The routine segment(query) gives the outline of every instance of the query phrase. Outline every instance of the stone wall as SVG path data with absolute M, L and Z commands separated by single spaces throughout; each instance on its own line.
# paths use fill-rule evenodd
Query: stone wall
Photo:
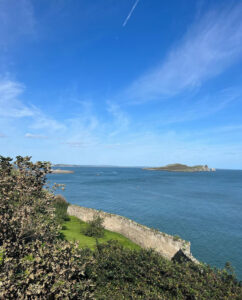
M 69 205 L 67 211 L 69 215 L 74 216 L 86 222 L 92 220 L 94 216 L 98 215 L 105 220 L 103 224 L 105 228 L 111 231 L 119 233 L 126 237 L 143 248 L 147 249 L 151 248 L 158 252 L 167 259 L 171 259 L 175 256 L 178 251 L 182 251 L 187 257 L 190 260 L 197 262 L 195 258 L 193 258 L 190 252 L 190 242 L 185 241 L 181 239 L 176 239 L 175 237 L 147 227 L 137 223 L 127 218 L 118 215 L 112 214 L 107 213 L 93 209 L 78 206 L 74 205 Z

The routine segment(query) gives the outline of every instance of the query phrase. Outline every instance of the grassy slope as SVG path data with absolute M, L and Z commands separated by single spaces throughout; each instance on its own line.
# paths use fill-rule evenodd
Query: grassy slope
M 63 223 L 63 230 L 61 230 L 61 232 L 67 240 L 72 241 L 79 241 L 79 244 L 80 248 L 88 247 L 89 248 L 93 250 L 95 248 L 96 242 L 96 238 L 85 236 L 82 232 L 84 228 L 86 228 L 87 224 L 76 217 L 70 216 L 70 221 L 67 221 Z M 124 247 L 131 249 L 136 249 L 137 251 L 141 247 L 137 245 L 125 237 L 120 234 L 106 230 L 103 238 L 98 239 L 99 243 L 103 243 L 108 241 L 109 240 L 116 240 L 120 242 Z

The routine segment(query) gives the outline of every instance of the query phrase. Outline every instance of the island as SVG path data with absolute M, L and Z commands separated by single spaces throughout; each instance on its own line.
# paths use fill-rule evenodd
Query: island
M 154 167 L 142 168 L 145 170 L 158 171 L 162 171 L 179 172 L 207 172 L 216 171 L 216 169 L 214 168 L 210 168 L 206 165 L 202 165 L 188 166 L 184 164 L 174 163 L 176 164 L 169 164 L 165 166 L 161 167 Z
M 56 169 L 52 169 L 51 172 L 51 174 L 67 174 L 74 173 L 74 171 L 70 170 Z

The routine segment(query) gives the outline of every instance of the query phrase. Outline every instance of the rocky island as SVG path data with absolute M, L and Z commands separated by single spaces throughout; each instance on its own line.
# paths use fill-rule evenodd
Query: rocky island
M 210 168 L 206 165 L 202 165 L 188 166 L 184 164 L 174 163 L 176 164 L 169 164 L 165 166 L 161 167 L 156 167 L 142 168 L 145 170 L 158 171 L 162 171 L 179 172 L 205 172 L 216 171 L 215 168 Z

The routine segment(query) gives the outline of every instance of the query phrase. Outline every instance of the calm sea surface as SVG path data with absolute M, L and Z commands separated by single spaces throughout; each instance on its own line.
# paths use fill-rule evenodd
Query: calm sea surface
M 188 173 L 181 173 L 150 171 L 143 170 L 139 168 L 112 168 L 90 167 L 80 167 L 78 168 L 63 168 L 74 170 L 74 174 L 55 174 L 49 175 L 50 182 L 62 183 L 66 185 L 66 190 L 62 193 L 70 203 L 97 209 L 125 216 L 147 226 L 152 227 L 173 235 L 177 235 L 191 242 L 191 253 L 199 260 L 221 268 L 227 261 L 231 262 L 239 279 L 242 281 L 242 170 L 218 170 L 214 172 Z

